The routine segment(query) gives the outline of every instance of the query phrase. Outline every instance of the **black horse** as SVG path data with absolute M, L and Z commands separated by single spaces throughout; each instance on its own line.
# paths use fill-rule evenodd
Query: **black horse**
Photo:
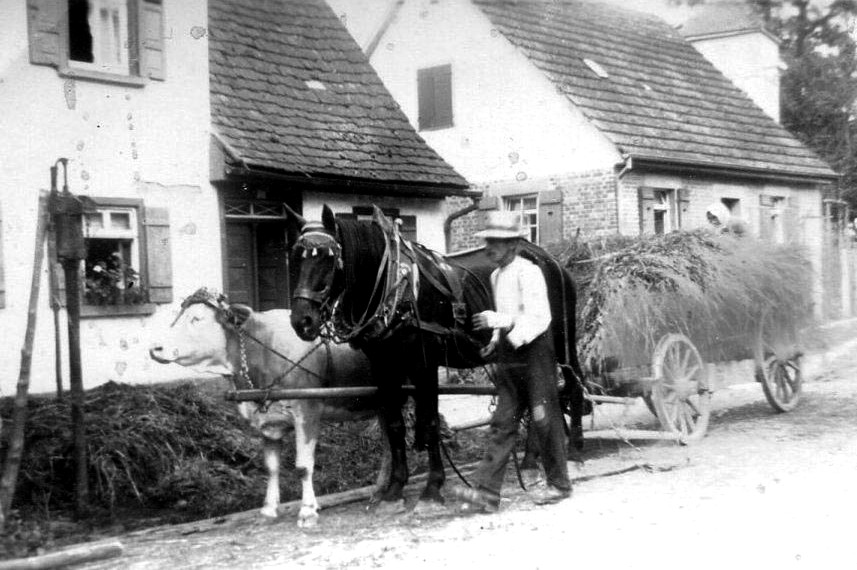
M 472 330 L 471 316 L 493 308 L 489 277 L 493 267 L 479 251 L 445 258 L 415 243 L 401 239 L 397 227 L 376 208 L 372 223 L 335 218 L 328 206 L 323 207 L 322 222 L 307 222 L 292 212 L 302 230 L 291 254 L 298 278 L 293 292 L 291 322 L 298 336 L 308 341 L 324 334 L 340 342 L 348 341 L 368 355 L 379 394 L 382 422 L 389 439 L 392 455 L 392 469 L 388 488 L 381 494 L 381 501 L 400 502 L 408 474 L 405 451 L 405 430 L 401 409 L 404 398 L 400 387 L 408 380 L 415 386 L 417 446 L 426 448 L 429 455 L 429 477 L 419 500 L 443 503 L 440 491 L 445 479 L 440 450 L 438 410 L 438 367 L 469 368 L 485 364 L 478 352 L 489 340 L 490 332 Z M 579 429 L 583 406 L 579 367 L 574 342 L 575 289 L 571 277 L 546 252 L 531 244 L 525 244 L 521 253 L 541 266 L 546 278 L 552 310 L 554 339 L 565 378 L 564 401 L 569 404 L 573 426 Z

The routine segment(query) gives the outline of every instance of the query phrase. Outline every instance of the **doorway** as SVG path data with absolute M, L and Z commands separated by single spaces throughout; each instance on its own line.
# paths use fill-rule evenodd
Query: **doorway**
M 288 252 L 289 248 L 287 227 L 285 221 L 275 220 L 244 220 L 227 218 L 226 227 L 227 274 L 226 287 L 230 302 L 245 303 L 257 311 L 290 308 L 289 268 Z

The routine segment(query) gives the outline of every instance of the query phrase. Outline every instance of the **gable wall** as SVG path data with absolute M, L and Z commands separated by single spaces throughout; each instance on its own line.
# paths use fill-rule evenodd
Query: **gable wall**
M 166 81 L 148 81 L 142 88 L 60 76 L 55 68 L 29 63 L 26 1 L 0 2 L 0 109 L 0 208 L 3 214 L 2 246 L 5 274 L 6 306 L 0 310 L 4 342 L 0 347 L 0 394 L 7 395 L 14 391 L 24 334 L 32 268 L 38 190 L 50 187 L 49 168 L 59 156 L 69 158 L 69 189 L 76 194 L 143 199 L 146 205 L 169 209 L 174 303 L 159 305 L 152 316 L 85 318 L 81 325 L 83 373 L 87 388 L 111 379 L 126 382 L 150 382 L 189 373 L 152 363 L 146 351 L 157 330 L 168 325 L 180 299 L 201 285 L 218 286 L 221 281 L 218 208 L 215 194 L 208 184 L 208 137 L 209 125 L 207 36 L 190 33 L 195 27 L 206 28 L 206 2 L 163 1 L 166 29 Z M 33 393 L 54 390 L 54 336 L 45 270 L 42 278 L 31 383 Z M 66 324 L 62 318 L 60 334 L 66 349 Z
M 445 0 L 440 2 L 422 1 L 404 3 L 371 59 L 371 63 L 415 127 L 418 119 L 417 69 L 451 63 L 453 92 L 453 128 L 420 132 L 427 142 L 471 183 L 482 184 L 490 182 L 540 178 L 611 167 L 620 159 L 614 148 L 565 97 L 557 93 L 554 85 L 499 33 L 491 28 L 490 22 L 482 12 L 465 0 Z M 330 2 L 341 7 L 344 2 Z

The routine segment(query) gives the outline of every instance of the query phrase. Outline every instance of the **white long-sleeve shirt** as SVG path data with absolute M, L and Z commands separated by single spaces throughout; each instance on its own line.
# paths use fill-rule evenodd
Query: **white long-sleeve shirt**
M 508 341 L 516 348 L 528 344 L 548 329 L 551 322 L 551 313 L 545 280 L 539 267 L 530 261 L 517 255 L 506 267 L 498 267 L 491 275 L 491 280 L 497 313 L 504 326 L 513 325 L 507 335 Z M 494 340 L 499 339 L 499 329 L 494 330 Z

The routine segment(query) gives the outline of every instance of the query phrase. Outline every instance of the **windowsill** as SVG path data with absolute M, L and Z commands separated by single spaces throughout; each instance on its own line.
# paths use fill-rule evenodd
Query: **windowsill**
M 157 306 L 153 303 L 143 303 L 145 304 L 131 305 L 81 305 L 81 318 L 105 318 L 127 316 L 144 316 L 153 314 L 156 310 Z
M 72 67 L 68 65 L 61 65 L 58 71 L 60 76 L 83 80 L 87 80 L 141 88 L 145 86 L 147 82 L 145 78 L 136 76 L 124 75 Z
M 452 124 L 448 124 L 444 125 L 423 126 L 419 128 L 419 132 L 427 132 L 444 130 L 453 128 L 455 126 Z

